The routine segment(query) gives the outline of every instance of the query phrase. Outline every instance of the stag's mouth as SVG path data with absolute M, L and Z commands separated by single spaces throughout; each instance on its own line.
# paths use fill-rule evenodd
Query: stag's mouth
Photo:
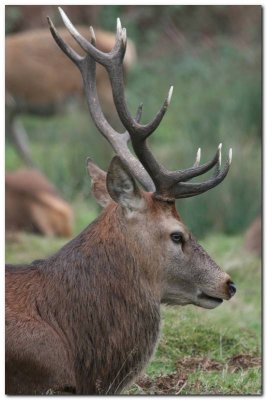
M 221 304 L 223 301 L 223 299 L 211 296 L 201 291 L 202 292 L 198 294 L 197 298 L 199 302 L 200 303 L 196 305 L 199 305 L 200 307 L 209 308 L 214 308 Z

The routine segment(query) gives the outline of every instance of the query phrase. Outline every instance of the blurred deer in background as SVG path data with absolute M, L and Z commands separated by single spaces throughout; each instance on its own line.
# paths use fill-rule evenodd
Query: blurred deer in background
M 11 394 L 30 394 L 45 393 L 49 390 L 55 393 L 64 391 L 79 394 L 119 394 L 138 376 L 153 354 L 160 332 L 160 304 L 182 305 L 193 304 L 211 310 L 232 297 L 236 290 L 231 278 L 216 264 L 199 244 L 182 221 L 175 208 L 175 199 L 196 196 L 218 185 L 227 175 L 231 161 L 231 150 L 225 167 L 221 169 L 221 145 L 211 161 L 200 165 L 200 150 L 193 167 L 173 172 L 160 165 L 149 149 L 146 141 L 160 123 L 171 100 L 172 88 L 158 113 L 150 123 L 141 124 L 142 106 L 138 108 L 136 118 L 131 117 L 125 101 L 122 63 L 126 48 L 126 33 L 118 20 L 116 42 L 110 53 L 104 53 L 95 47 L 95 36 L 91 27 L 91 42 L 87 41 L 70 22 L 64 12 L 60 10 L 64 22 L 70 32 L 86 53 L 82 58 L 63 39 L 49 19 L 51 32 L 58 45 L 79 69 L 82 75 L 89 109 L 94 123 L 111 144 L 117 154 L 111 162 L 107 174 L 88 159 L 87 164 L 88 171 L 92 178 L 94 195 L 104 208 L 102 214 L 74 239 L 49 258 L 21 266 L 6 266 L 6 393 Z M 121 135 L 111 127 L 102 112 L 96 91 L 96 62 L 102 64 L 108 71 L 117 112 L 127 131 Z M 190 179 L 209 171 L 213 166 L 216 170 L 213 177 L 201 183 L 189 183 Z M 130 138 L 137 159 L 132 155 L 127 145 Z M 144 190 L 137 185 L 135 179 L 143 186 Z
M 259 256 L 261 256 L 262 248 L 262 237 L 261 216 L 257 216 L 252 222 L 249 226 L 245 233 L 245 249 L 249 252 L 253 253 Z
M 23 126 L 17 118 L 18 113 L 30 113 L 42 115 L 49 115 L 58 111 L 74 100 L 81 100 L 83 90 L 80 78 L 74 66 L 58 50 L 47 29 L 36 29 L 29 31 L 8 35 L 5 42 L 6 48 L 6 55 L 5 59 L 6 67 L 6 132 L 11 138 L 24 162 L 29 166 L 33 166 L 34 162 L 30 150 L 27 135 Z M 102 66 L 97 65 L 96 77 L 99 95 L 104 110 L 110 119 L 114 118 L 115 108 L 113 104 L 112 93 L 107 73 Z M 115 37 L 113 33 L 97 30 L 98 42 L 99 49 L 105 52 L 110 52 L 115 42 Z M 126 75 L 135 62 L 136 58 L 135 44 L 129 40 L 123 67 Z M 59 32 L 64 41 L 70 36 L 66 28 L 60 28 Z M 84 26 L 79 26 L 79 30 L 83 36 L 88 37 L 90 33 L 88 28 Z M 78 49 L 77 44 L 73 42 L 74 49 Z
M 71 207 L 60 197 L 55 188 L 48 180 L 47 178 L 38 171 L 33 169 L 21 169 L 14 172 L 6 173 L 5 180 L 5 226 L 7 232 L 24 231 L 36 233 L 49 236 L 70 236 L 72 231 L 73 213 Z

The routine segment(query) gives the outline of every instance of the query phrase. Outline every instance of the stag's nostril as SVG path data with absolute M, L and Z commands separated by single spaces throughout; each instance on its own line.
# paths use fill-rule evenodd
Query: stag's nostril
M 229 292 L 231 297 L 235 295 L 234 294 L 236 293 L 236 287 L 234 283 L 230 281 L 228 284 Z

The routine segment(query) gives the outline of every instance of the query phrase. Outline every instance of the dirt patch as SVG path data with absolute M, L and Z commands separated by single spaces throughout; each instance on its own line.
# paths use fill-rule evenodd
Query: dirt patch
M 227 368 L 229 372 L 236 372 L 241 369 L 245 369 L 257 367 L 261 367 L 261 358 L 253 356 L 249 354 L 237 354 L 226 360 L 226 362 L 221 362 L 204 357 L 185 357 L 177 360 L 176 365 L 176 372 L 164 375 L 159 375 L 153 379 L 146 375 L 141 376 L 135 383 L 143 393 L 149 395 L 149 394 L 166 395 L 170 394 L 174 395 L 180 394 L 187 384 L 188 375 L 193 372 L 198 370 L 207 371 L 220 371 Z M 203 392 L 203 383 L 197 379 L 194 383 L 194 392 L 199 393 Z
M 184 357 L 184 358 L 177 360 L 176 367 L 179 370 L 186 370 L 187 372 L 191 372 L 197 370 L 211 371 L 212 370 L 220 370 L 223 368 L 223 364 L 217 361 L 209 359 L 210 358 L 204 357 Z
M 142 390 L 146 394 L 155 394 L 159 395 L 166 394 L 179 394 L 186 385 L 187 379 L 187 375 L 181 373 L 177 371 L 177 372 L 165 375 L 161 375 L 154 379 L 152 379 L 146 375 L 139 378 L 136 383 Z
M 221 370 L 228 367 L 232 372 L 242 369 L 246 369 L 256 367 L 261 367 L 261 358 L 248 354 L 237 354 L 227 359 L 226 362 L 221 362 L 204 357 L 186 357 L 177 360 L 176 365 L 177 370 L 188 372 L 192 372 L 197 370 L 208 371 Z
M 254 367 L 259 367 L 259 369 L 262 365 L 262 361 L 260 357 L 256 357 L 249 354 L 238 354 L 228 359 L 228 364 L 233 372 L 237 371 L 241 369 L 246 369 Z

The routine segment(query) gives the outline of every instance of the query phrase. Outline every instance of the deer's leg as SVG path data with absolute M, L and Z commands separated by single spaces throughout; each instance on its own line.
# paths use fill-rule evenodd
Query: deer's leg
M 26 131 L 22 123 L 17 120 L 13 119 L 10 126 L 10 135 L 12 139 L 14 145 L 18 153 L 27 166 L 31 167 L 35 166 L 30 149 L 28 136 Z
M 6 95 L 5 124 L 6 122 L 6 137 L 10 137 L 18 153 L 27 166 L 31 167 L 35 166 L 30 150 L 28 136 L 25 129 L 22 124 L 18 121 L 17 116 L 17 112 L 18 114 L 16 103 L 13 97 L 8 93 Z

